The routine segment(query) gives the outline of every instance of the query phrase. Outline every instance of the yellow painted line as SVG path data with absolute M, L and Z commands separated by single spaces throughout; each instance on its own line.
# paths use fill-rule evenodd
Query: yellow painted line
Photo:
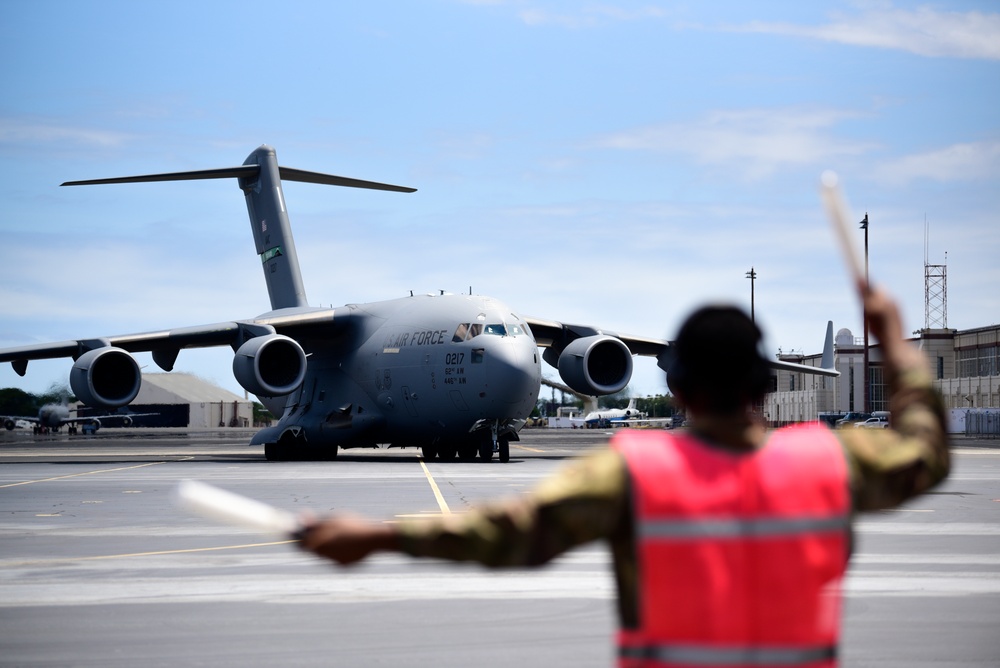
M 541 453 L 545 452 L 544 450 L 536 449 L 521 445 L 516 445 L 512 444 L 510 446 L 518 449 L 532 452 Z
M 418 457 L 418 460 L 432 489 L 434 495 L 441 510 L 442 514 L 447 515 L 452 514 L 442 495 L 438 486 L 433 478 L 422 457 Z
M 43 479 L 25 481 L 0 485 L 0 489 L 44 482 L 54 481 L 83 476 L 114 472 L 134 469 L 171 462 L 165 461 L 159 461 L 132 466 L 92 471 L 66 475 Z M 178 460 L 169 460 L 172 462 L 188 460 L 194 457 L 186 457 Z
M 285 540 L 281 541 L 212 547 L 130 553 L 84 557 L 48 559 L 3 563 L 1 567 L 12 567 L 30 565 L 62 563 L 73 563 L 85 561 L 91 561 L 166 555 L 194 553 L 275 546 L 296 543 L 296 540 Z

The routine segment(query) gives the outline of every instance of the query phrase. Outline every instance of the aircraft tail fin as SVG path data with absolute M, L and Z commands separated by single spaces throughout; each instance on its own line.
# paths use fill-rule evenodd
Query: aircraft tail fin
M 834 369 L 834 352 L 833 347 L 834 343 L 833 330 L 833 322 L 828 320 L 828 322 L 821 362 L 821 367 L 825 369 Z
M 249 155 L 243 165 L 237 167 L 80 181 L 64 182 L 64 186 L 228 178 L 237 178 L 240 187 L 244 192 L 257 252 L 262 262 L 272 310 L 308 306 L 281 185 L 282 179 L 293 181 L 400 192 L 415 192 L 411 188 L 278 166 L 275 150 L 271 146 L 263 145 Z

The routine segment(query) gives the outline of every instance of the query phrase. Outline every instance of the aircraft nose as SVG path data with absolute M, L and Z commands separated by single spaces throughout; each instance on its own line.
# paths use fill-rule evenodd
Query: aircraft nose
M 537 349 L 528 337 L 505 337 L 496 339 L 484 350 L 486 367 L 485 381 L 483 385 L 485 397 L 493 401 L 511 404 L 527 403 L 533 408 L 539 391 L 540 371 Z

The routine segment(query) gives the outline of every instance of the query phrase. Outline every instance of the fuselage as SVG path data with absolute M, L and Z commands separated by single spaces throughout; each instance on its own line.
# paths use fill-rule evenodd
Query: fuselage
M 305 381 L 299 391 L 282 400 L 268 402 L 271 410 L 283 415 L 278 428 L 300 427 L 309 441 L 350 447 L 386 443 L 397 445 L 423 445 L 464 438 L 474 430 L 489 424 L 515 432 L 536 406 L 541 374 L 539 351 L 526 323 L 503 303 L 487 297 L 460 295 L 420 295 L 388 301 L 344 306 L 336 309 L 332 326 L 309 333 L 300 339 L 309 357 Z
M 38 418 L 40 425 L 52 429 L 56 429 L 60 427 L 69 416 L 69 410 L 67 406 L 56 404 L 48 404 L 43 406 L 39 409 Z

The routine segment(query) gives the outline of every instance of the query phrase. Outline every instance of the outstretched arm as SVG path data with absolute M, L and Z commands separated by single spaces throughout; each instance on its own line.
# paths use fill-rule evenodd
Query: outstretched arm
M 940 396 L 933 388 L 933 381 L 925 355 L 903 337 L 902 321 L 897 304 L 888 293 L 879 288 L 866 289 L 863 284 L 858 286 L 867 310 L 870 331 L 881 345 L 884 376 L 890 392 L 891 428 L 886 430 L 847 429 L 838 432 L 850 462 L 853 501 L 856 510 L 874 510 L 892 507 L 929 489 L 945 478 L 950 470 L 945 414 Z
M 307 550 L 342 564 L 354 563 L 377 551 L 394 551 L 416 556 L 440 558 L 456 561 L 474 561 L 490 567 L 528 566 L 541 564 L 577 545 L 601 538 L 612 539 L 625 531 L 623 524 L 628 518 L 627 482 L 624 463 L 618 453 L 607 448 L 577 460 L 555 475 L 545 480 L 531 494 L 477 507 L 465 512 L 432 519 L 405 521 L 389 525 L 374 523 L 348 516 L 333 516 L 319 520 L 304 519 L 299 544 Z

